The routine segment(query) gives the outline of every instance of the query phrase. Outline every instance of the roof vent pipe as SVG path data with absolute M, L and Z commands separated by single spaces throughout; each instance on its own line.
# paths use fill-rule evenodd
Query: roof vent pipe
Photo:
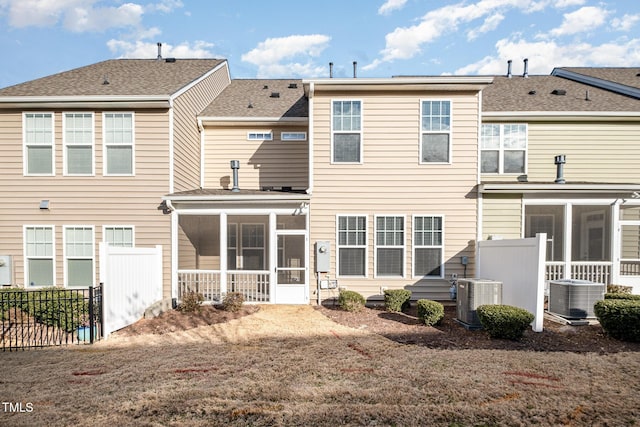
M 507 62 L 508 66 L 507 71 L 507 76 L 508 78 L 512 78 L 512 60 L 508 60 Z
M 240 190 L 238 183 L 238 171 L 240 167 L 240 163 L 239 160 L 231 160 L 230 162 L 230 166 L 233 171 L 233 186 L 231 191 L 234 192 L 239 192 Z
M 526 57 L 524 60 L 524 71 L 523 76 L 524 78 L 528 78 L 529 77 L 528 68 L 528 60 Z
M 357 78 L 357 61 L 353 61 L 353 78 Z
M 161 60 L 162 58 L 162 43 L 158 42 L 157 45 L 158 52 L 157 56 L 157 60 Z
M 333 78 L 333 62 L 330 62 L 329 65 L 329 78 Z
M 563 166 L 566 162 L 566 156 L 564 155 L 557 155 L 554 159 L 554 163 L 556 164 L 557 168 L 557 176 L 554 182 L 559 184 L 563 184 L 566 182 L 563 176 Z

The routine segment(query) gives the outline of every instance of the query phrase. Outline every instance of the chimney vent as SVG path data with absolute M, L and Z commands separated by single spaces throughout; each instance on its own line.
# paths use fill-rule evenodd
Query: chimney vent
M 507 63 L 508 66 L 507 71 L 507 76 L 508 78 L 512 78 L 512 60 L 508 60 Z
M 270 95 L 271 98 L 278 98 L 280 97 L 280 93 L 278 92 L 272 92 Z
M 586 90 L 585 99 L 586 101 L 590 101 L 591 99 L 590 100 L 589 90 Z
M 554 163 L 556 164 L 557 168 L 557 176 L 554 182 L 559 184 L 563 184 L 566 182 L 563 175 L 563 166 L 566 162 L 566 156 L 564 155 L 557 155 L 554 159 Z
M 357 78 L 357 61 L 353 61 L 353 78 Z
M 554 95 L 562 96 L 566 95 L 566 90 L 560 89 L 555 89 L 550 93 Z
M 528 60 L 526 57 L 524 60 L 524 69 L 523 76 L 524 78 L 528 78 L 529 77 L 528 66 Z
M 157 60 L 161 60 L 162 58 L 162 43 L 158 42 L 157 44 L 157 48 L 158 52 L 157 55 Z
M 297 83 L 290 83 L 288 87 L 290 89 L 297 89 Z
M 238 183 L 238 171 L 240 167 L 240 163 L 239 160 L 231 160 L 230 162 L 230 166 L 233 172 L 233 186 L 231 191 L 234 192 L 239 192 L 240 190 Z
M 333 78 L 333 62 L 330 62 L 329 65 L 329 78 Z

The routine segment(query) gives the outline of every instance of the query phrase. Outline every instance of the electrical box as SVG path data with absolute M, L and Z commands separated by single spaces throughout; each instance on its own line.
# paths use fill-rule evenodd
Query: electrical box
M 13 285 L 13 273 L 12 256 L 8 255 L 0 255 L 0 285 Z
M 315 271 L 319 273 L 325 273 L 330 272 L 330 241 L 317 241 L 315 244 Z

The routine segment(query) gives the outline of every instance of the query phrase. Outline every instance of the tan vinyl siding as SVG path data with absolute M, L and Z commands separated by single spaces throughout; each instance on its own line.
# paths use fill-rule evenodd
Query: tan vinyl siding
M 460 256 L 469 256 L 468 275 L 473 273 L 473 251 L 476 232 L 476 202 L 475 187 L 477 178 L 478 100 L 476 93 L 409 93 L 400 95 L 358 94 L 351 96 L 322 93 L 314 97 L 314 184 L 311 205 L 311 242 L 328 239 L 331 243 L 331 276 L 335 277 L 337 273 L 336 214 L 368 215 L 367 278 L 338 278 L 340 285 L 361 293 L 367 297 L 381 298 L 380 287 L 412 289 L 414 298 L 448 299 L 449 280 L 451 273 L 463 274 Z M 335 100 L 353 99 L 362 101 L 363 165 L 330 164 L 331 135 L 330 130 L 331 102 Z M 444 99 L 452 101 L 452 164 L 420 164 L 420 107 L 422 100 Z M 442 280 L 414 278 L 412 272 L 413 241 L 412 228 L 413 215 L 444 215 L 445 276 Z M 375 214 L 405 215 L 405 278 L 375 277 L 374 265 L 375 249 Z
M 200 144 L 200 134 L 196 117 L 230 82 L 226 63 L 219 69 L 187 91 L 176 98 L 174 105 L 174 191 L 182 191 L 197 188 L 201 185 L 200 176 L 200 159 L 201 155 Z
M 482 201 L 483 222 L 482 225 L 482 240 L 489 239 L 491 235 L 494 238 L 501 237 L 505 239 L 518 239 L 522 237 L 521 227 L 522 221 L 522 200 L 520 195 L 504 195 L 484 194 Z
M 564 177 L 569 182 L 631 183 L 640 181 L 640 151 L 637 147 L 640 123 L 613 122 L 609 123 L 528 123 L 528 168 L 527 173 L 529 182 L 553 182 L 556 177 L 556 168 L 553 157 L 560 154 L 566 154 L 566 163 L 564 167 Z M 516 175 L 482 174 L 482 182 L 516 180 Z
M 266 186 L 270 186 L 279 189 L 284 186 L 288 186 L 294 189 L 306 189 L 308 185 L 308 140 L 302 141 L 281 141 L 281 132 L 307 132 L 307 127 L 273 126 L 259 127 L 206 127 L 205 132 L 205 188 L 232 188 L 232 171 L 230 167 L 230 160 L 240 160 L 239 179 L 239 186 L 244 189 L 259 189 Z M 248 140 L 247 136 L 249 132 L 272 132 L 274 140 L 268 141 Z
M 55 225 L 55 261 L 56 283 L 60 286 L 64 284 L 63 271 L 63 226 L 68 225 L 94 226 L 95 235 L 95 248 L 96 284 L 99 279 L 98 243 L 102 241 L 103 225 L 131 225 L 135 227 L 135 245 L 144 247 L 163 245 L 164 295 L 170 297 L 170 270 L 171 262 L 169 217 L 157 209 L 162 195 L 167 192 L 169 172 L 168 112 L 135 111 L 135 176 L 103 176 L 102 111 L 95 111 L 95 176 L 63 176 L 62 110 L 55 111 L 55 176 L 47 177 L 23 176 L 22 163 L 22 111 L 3 112 L 0 118 L 0 153 L 3 159 L 3 166 L 0 170 L 0 185 L 6 189 L 0 209 L 0 255 L 13 255 L 15 284 L 24 285 L 23 225 Z M 39 209 L 40 200 L 50 200 L 50 210 L 44 211 Z

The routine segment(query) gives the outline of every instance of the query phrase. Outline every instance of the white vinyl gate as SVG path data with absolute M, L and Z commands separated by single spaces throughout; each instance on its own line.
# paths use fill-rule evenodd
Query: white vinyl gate
M 103 337 L 108 337 L 110 333 L 127 326 L 141 319 L 146 309 L 156 302 L 162 300 L 162 246 L 150 248 L 115 247 L 100 243 L 100 280 L 103 284 L 102 292 L 103 302 Z

